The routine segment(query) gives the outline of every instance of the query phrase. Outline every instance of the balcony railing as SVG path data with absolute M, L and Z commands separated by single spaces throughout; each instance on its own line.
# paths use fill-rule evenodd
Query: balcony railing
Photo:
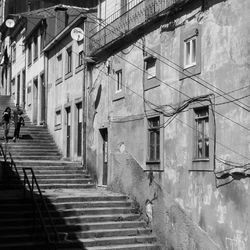
M 124 35 L 133 30 L 148 22 L 161 13 L 177 5 L 188 1 L 184 0 L 131 0 L 127 5 L 123 7 L 118 11 L 114 13 L 106 19 L 99 24 L 98 31 L 91 35 L 90 43 L 90 52 L 92 55 L 104 46 L 109 44 L 124 36 Z

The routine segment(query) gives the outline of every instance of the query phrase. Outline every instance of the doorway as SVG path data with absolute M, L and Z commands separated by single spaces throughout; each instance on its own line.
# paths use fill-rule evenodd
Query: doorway
M 102 128 L 104 129 L 100 129 L 100 131 L 102 139 L 102 154 L 103 158 L 102 163 L 103 169 L 102 181 L 102 185 L 107 185 L 108 179 L 108 129 L 106 128 Z
M 23 109 L 25 109 L 26 101 L 25 97 L 26 95 L 25 90 L 26 92 L 26 73 L 24 69 L 22 72 L 22 84 L 23 82 L 22 87 L 23 87 L 21 91 L 23 92 L 21 92 L 22 96 L 22 101 L 21 106 L 22 104 Z
M 36 77 L 33 81 L 33 123 L 36 124 L 37 124 L 38 112 L 38 78 Z
M 71 139 L 71 110 L 69 106 L 67 109 L 66 107 L 66 157 L 68 158 L 70 157 L 70 153 L 71 147 L 70 149 Z
M 83 116 L 82 109 L 83 111 L 82 107 L 82 103 L 78 103 L 77 105 L 76 103 L 77 111 L 77 136 L 76 134 L 77 138 L 77 155 L 79 158 L 82 154 L 82 120 Z
M 22 104 L 20 102 L 20 92 L 21 94 L 20 87 L 20 73 L 17 77 L 17 96 L 16 103 L 18 103 L 21 107 Z

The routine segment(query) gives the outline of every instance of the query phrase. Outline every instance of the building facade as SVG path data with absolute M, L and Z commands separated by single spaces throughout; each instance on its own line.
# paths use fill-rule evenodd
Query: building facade
M 249 191 L 249 156 L 250 150 L 249 129 L 250 125 L 249 78 L 249 20 L 248 13 L 250 5 L 247 0 L 240 2 L 234 0 L 220 1 L 129 1 L 117 1 L 118 7 L 111 13 L 113 1 L 99 1 L 99 18 L 106 17 L 96 24 L 97 31 L 90 38 L 90 55 L 96 60 L 96 64 L 89 68 L 87 138 L 87 161 L 89 170 L 96 179 L 97 183 L 127 194 L 138 203 L 138 210 L 144 212 L 166 249 L 248 249 L 250 242 L 249 214 L 250 200 Z
M 83 114 L 85 99 L 85 82 L 86 80 L 84 67 L 86 58 L 85 57 L 87 40 L 84 34 L 94 27 L 92 27 L 93 22 L 89 22 L 87 17 L 89 14 L 85 15 L 81 15 L 63 30 L 45 47 L 47 71 L 46 78 L 48 92 L 47 101 L 48 108 L 47 117 L 47 125 L 62 153 L 65 158 L 76 161 L 82 161 L 83 141 Z M 71 31 L 77 28 L 84 32 L 78 41 L 72 38 Z

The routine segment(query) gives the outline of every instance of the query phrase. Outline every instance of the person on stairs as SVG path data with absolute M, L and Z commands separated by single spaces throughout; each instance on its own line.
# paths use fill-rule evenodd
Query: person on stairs
M 6 108 L 3 113 L 2 119 L 2 123 L 4 131 L 4 138 L 5 142 L 8 142 L 8 136 L 10 125 L 11 114 L 11 110 L 10 107 L 6 107 Z
M 22 116 L 23 112 L 18 103 L 17 102 L 16 107 L 13 112 L 13 119 L 15 128 L 14 133 L 13 140 L 15 143 L 18 138 L 19 140 L 20 128 L 23 120 Z

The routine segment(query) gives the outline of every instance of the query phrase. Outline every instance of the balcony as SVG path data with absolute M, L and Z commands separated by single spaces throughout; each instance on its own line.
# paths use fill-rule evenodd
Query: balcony
M 127 5 L 117 12 L 108 17 L 106 20 L 101 22 L 98 27 L 98 31 L 90 34 L 90 54 L 93 56 L 98 56 L 102 54 L 102 50 L 105 49 L 105 52 L 112 44 L 112 47 L 123 38 L 135 33 L 145 26 L 149 25 L 151 22 L 155 22 L 157 18 L 161 17 L 161 14 L 170 12 L 178 7 L 185 4 L 192 0 L 131 0 Z

